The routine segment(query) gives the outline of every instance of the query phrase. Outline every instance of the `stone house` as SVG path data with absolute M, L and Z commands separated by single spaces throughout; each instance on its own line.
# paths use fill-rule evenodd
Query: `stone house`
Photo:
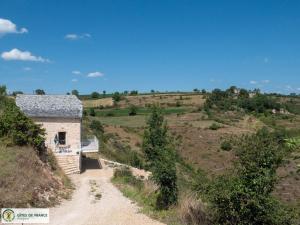
M 80 173 L 81 169 L 81 158 L 83 153 L 90 152 L 98 152 L 98 141 L 95 137 L 87 140 L 82 140 L 82 121 L 83 107 L 81 101 L 74 95 L 25 95 L 17 95 L 16 100 L 16 104 L 24 114 L 31 118 L 34 122 L 41 125 L 46 130 L 46 139 L 45 143 L 48 149 L 52 151 L 56 157 L 60 166 L 64 169 L 67 174 L 76 173 Z

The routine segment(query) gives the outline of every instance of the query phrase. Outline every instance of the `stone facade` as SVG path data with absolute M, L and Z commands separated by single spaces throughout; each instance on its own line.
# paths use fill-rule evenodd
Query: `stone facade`
M 79 151 L 80 153 L 81 145 L 81 119 L 79 118 L 74 119 L 70 118 L 32 118 L 37 124 L 41 124 L 44 129 L 46 130 L 46 143 L 45 141 L 46 146 L 52 150 L 55 150 L 56 145 L 55 144 L 54 140 L 56 135 L 60 132 L 66 132 L 66 141 L 65 146 L 70 148 L 71 152 L 71 154 L 78 154 Z

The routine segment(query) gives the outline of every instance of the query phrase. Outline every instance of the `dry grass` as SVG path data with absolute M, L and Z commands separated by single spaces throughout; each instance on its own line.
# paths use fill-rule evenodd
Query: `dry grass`
M 188 193 L 190 194 L 185 194 L 180 201 L 177 208 L 178 214 L 183 224 L 190 225 L 207 225 L 212 224 L 209 220 L 206 212 L 204 203 L 201 202 L 201 200 L 196 200 L 198 199 L 196 195 L 192 193 Z
M 199 95 L 185 94 L 155 94 L 151 95 L 145 95 L 131 96 L 127 96 L 117 104 L 122 108 L 126 108 L 129 105 L 135 105 L 140 107 L 144 107 L 151 104 L 156 103 L 154 104 L 159 104 L 162 106 L 174 106 L 178 103 L 183 106 L 190 106 L 197 107 L 202 106 L 205 101 L 205 100 L 202 95 L 198 94 Z
M 85 108 L 96 107 L 102 107 L 100 106 L 107 107 L 112 107 L 113 105 L 113 99 L 111 98 L 102 98 L 104 99 L 88 100 L 83 100 L 82 103 L 83 101 L 83 105 Z
M 40 161 L 33 149 L 29 147 L 12 147 L 8 148 L 0 147 L 0 197 L 0 207 L 43 207 L 52 206 L 59 202 L 60 198 L 67 192 L 64 188 L 64 185 L 61 179 L 50 172 L 50 168 Z

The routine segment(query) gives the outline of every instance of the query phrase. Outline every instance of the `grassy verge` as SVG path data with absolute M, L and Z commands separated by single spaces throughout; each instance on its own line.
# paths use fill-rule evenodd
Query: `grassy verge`
M 149 181 L 144 181 L 140 179 L 133 176 L 129 169 L 123 168 L 121 169 L 117 169 L 114 174 L 112 181 L 127 198 L 131 199 L 137 203 L 141 207 L 141 212 L 151 217 L 152 218 L 160 221 L 167 224 L 176 225 L 182 224 L 178 216 L 176 207 L 172 208 L 168 210 L 157 210 L 155 206 L 156 204 L 157 188 L 153 182 Z

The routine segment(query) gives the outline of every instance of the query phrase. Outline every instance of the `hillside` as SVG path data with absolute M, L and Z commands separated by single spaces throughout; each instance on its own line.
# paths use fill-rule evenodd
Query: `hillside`
M 3 96 L 0 96 L 0 186 L 0 207 L 48 207 L 59 203 L 62 198 L 68 198 L 72 190 L 72 185 L 70 181 L 57 165 L 53 156 L 44 149 L 43 140 L 43 131 L 29 119 L 19 111 L 19 109 L 15 106 L 14 101 Z
M 262 95 L 245 100 L 239 97 L 227 97 L 217 100 L 208 111 L 206 107 L 213 94 L 181 93 L 179 94 L 155 94 L 131 96 L 122 96 L 121 100 L 115 103 L 113 107 L 95 107 L 95 116 L 89 115 L 90 109 L 86 108 L 86 116 L 85 121 L 86 127 L 93 120 L 100 121 L 104 126 L 104 138 L 105 142 L 100 150 L 100 154 L 105 157 L 135 166 L 142 166 L 144 161 L 143 152 L 141 148 L 146 121 L 150 114 L 149 104 L 155 103 L 161 106 L 170 131 L 177 144 L 176 150 L 183 162 L 178 164 L 180 191 L 188 192 L 195 178 L 194 173 L 189 169 L 201 171 L 201 174 L 206 174 L 209 179 L 225 173 L 231 168 L 236 157 L 228 146 L 231 141 L 245 134 L 254 133 L 263 127 L 267 127 L 271 131 L 275 131 L 287 137 L 299 137 L 300 117 L 299 111 L 300 107 L 300 99 L 296 97 L 267 95 Z M 282 201 L 292 206 L 299 205 L 300 193 L 300 158 L 298 153 L 293 153 L 286 162 L 277 172 L 280 179 L 273 194 Z M 132 105 L 137 106 L 135 115 L 130 115 Z M 251 111 L 251 104 L 257 104 L 253 107 L 262 111 Z M 272 112 L 273 106 L 277 108 L 276 112 Z M 227 108 L 226 104 L 237 108 Z

